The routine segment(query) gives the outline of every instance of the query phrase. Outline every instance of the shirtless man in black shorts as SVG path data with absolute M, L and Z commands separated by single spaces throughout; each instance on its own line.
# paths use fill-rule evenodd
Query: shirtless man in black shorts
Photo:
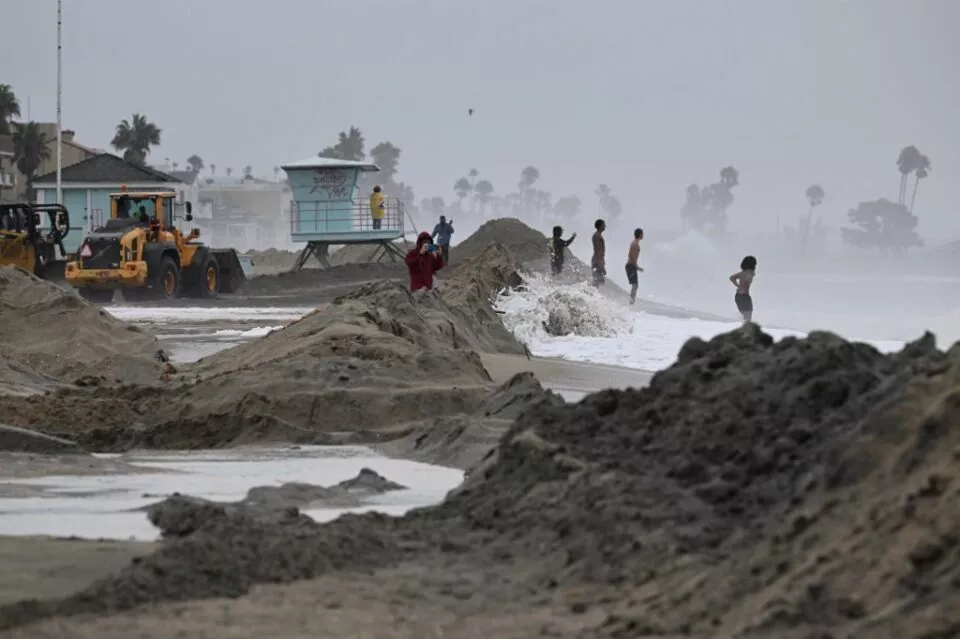
M 737 288 L 735 296 L 735 303 L 742 316 L 745 323 L 752 321 L 753 303 L 750 292 L 750 288 L 756 273 L 757 259 L 753 256 L 746 256 L 742 261 L 740 266 L 742 270 L 730 276 L 730 280 Z
M 643 238 L 643 231 L 640 227 L 634 230 L 634 239 L 629 246 L 627 262 L 625 268 L 628 282 L 631 286 L 630 295 L 630 304 L 634 304 L 636 300 L 636 296 L 638 288 L 638 272 L 643 272 L 643 270 L 638 264 L 638 260 L 640 252 L 640 243 Z
M 592 241 L 593 253 L 591 261 L 591 269 L 593 277 L 593 285 L 599 287 L 605 283 L 606 272 L 605 265 L 605 241 L 602 233 L 606 230 L 605 220 L 599 219 L 595 223 L 595 232 L 592 237 Z

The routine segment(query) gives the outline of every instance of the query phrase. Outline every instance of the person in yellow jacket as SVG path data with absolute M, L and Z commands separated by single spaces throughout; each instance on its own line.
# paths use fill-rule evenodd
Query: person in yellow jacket
M 380 186 L 375 186 L 370 197 L 370 207 L 373 229 L 377 230 L 381 229 L 383 220 L 385 216 L 385 206 L 384 197 L 382 194 Z

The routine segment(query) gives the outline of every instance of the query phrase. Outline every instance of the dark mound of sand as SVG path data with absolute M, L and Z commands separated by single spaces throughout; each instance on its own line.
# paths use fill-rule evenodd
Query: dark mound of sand
M 165 358 L 156 339 L 132 325 L 115 318 L 102 309 L 83 300 L 78 296 L 16 267 L 0 267 L 0 355 L 6 363 L 0 364 L 0 388 L 8 386 L 14 389 L 22 383 L 37 385 L 43 377 L 69 384 L 81 379 L 87 384 L 104 383 L 156 383 L 164 371 Z M 4 379 L 9 373 L 14 379 Z
M 576 405 L 538 405 L 535 411 L 523 411 L 499 445 L 441 505 L 412 512 L 403 518 L 346 517 L 321 527 L 292 514 L 270 522 L 216 511 L 204 513 L 195 531 L 119 574 L 65 600 L 40 605 L 25 603 L 0 609 L 0 617 L 8 626 L 46 615 L 89 611 L 108 612 L 147 602 L 241 594 L 252 584 L 313 577 L 332 570 L 360 572 L 408 561 L 431 568 L 407 572 L 404 586 L 427 596 L 439 586 L 432 574 L 463 574 L 474 614 L 508 615 L 511 609 L 566 605 L 574 613 L 586 613 L 577 636 L 606 637 L 665 636 L 740 637 L 953 637 L 960 626 L 958 456 L 960 441 L 960 346 L 941 354 L 929 335 L 893 356 L 823 333 L 776 343 L 752 325 L 709 341 L 689 340 L 673 367 L 656 375 L 648 389 L 595 393 Z M 393 573 L 380 569 L 371 584 Z
M 164 536 L 184 536 L 192 533 L 202 526 L 202 521 L 208 512 L 242 513 L 269 517 L 273 511 L 286 511 L 292 509 L 329 508 L 344 508 L 360 506 L 366 498 L 407 488 L 386 478 L 371 470 L 364 467 L 357 476 L 328 487 L 299 482 L 286 483 L 279 486 L 262 486 L 250 488 L 242 500 L 235 502 L 219 502 L 195 498 L 178 494 L 143 508 L 152 524 L 159 528 Z
M 348 566 L 362 566 L 370 570 L 410 551 L 397 543 L 384 543 L 383 527 L 391 525 L 387 518 L 379 515 L 343 516 L 333 528 L 319 525 L 293 508 L 279 511 L 266 509 L 234 508 L 184 497 L 174 497 L 164 501 L 164 507 L 155 511 L 155 523 L 167 526 L 160 530 L 168 540 L 153 554 L 136 560 L 120 575 L 98 581 L 81 594 L 58 602 L 30 602 L 0 607 L 0 629 L 16 626 L 38 616 L 117 611 L 158 600 L 189 600 L 201 591 L 206 596 L 237 597 L 257 583 L 283 583 Z

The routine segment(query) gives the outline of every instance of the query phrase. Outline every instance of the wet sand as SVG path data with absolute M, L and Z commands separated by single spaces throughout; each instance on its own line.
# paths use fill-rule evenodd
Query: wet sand
M 136 557 L 148 554 L 156 548 L 155 543 L 116 541 L 92 541 L 64 538 L 25 536 L 21 537 L 0 537 L 0 565 L 4 566 L 0 574 L 0 604 L 31 598 L 44 599 L 69 595 L 92 582 L 119 570 Z
M 493 354 L 480 354 L 485 367 L 495 382 L 501 383 L 518 373 L 531 371 L 544 386 L 560 392 L 567 391 L 586 394 L 608 388 L 642 388 L 648 384 L 653 374 L 652 372 L 616 366 L 577 362 L 550 358 L 532 357 L 528 359 L 520 356 Z

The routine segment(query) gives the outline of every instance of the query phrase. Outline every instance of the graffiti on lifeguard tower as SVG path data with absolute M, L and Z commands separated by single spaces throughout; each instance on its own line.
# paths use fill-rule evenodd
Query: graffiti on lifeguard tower
M 344 199 L 349 196 L 348 187 L 349 180 L 346 171 L 335 169 L 325 169 L 321 168 L 315 170 L 315 174 L 313 177 L 313 186 L 309 193 L 316 193 L 321 191 L 325 191 L 328 199 L 334 200 L 339 199 Z

